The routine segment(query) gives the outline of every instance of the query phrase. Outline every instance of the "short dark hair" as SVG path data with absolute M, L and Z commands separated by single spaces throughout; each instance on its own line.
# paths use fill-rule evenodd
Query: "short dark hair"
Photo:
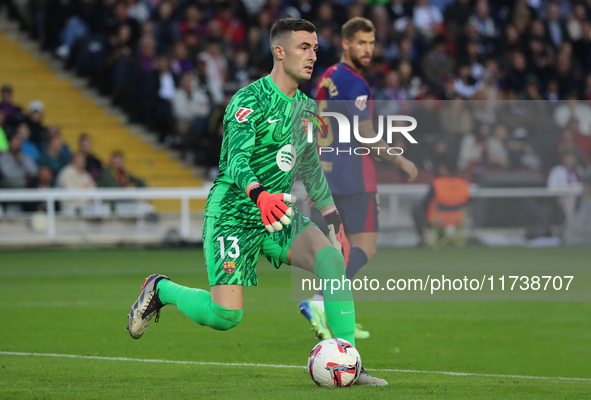
M 91 138 L 89 134 L 87 133 L 80 133 L 78 140 L 78 143 L 80 143 L 86 140 L 90 140 Z
M 311 33 L 316 32 L 316 27 L 310 22 L 306 20 L 297 18 L 283 18 L 274 22 L 271 28 L 270 33 L 270 40 L 272 48 L 275 40 L 280 37 L 287 33 L 299 31 L 305 31 Z
M 343 39 L 350 40 L 354 37 L 356 33 L 360 31 L 365 32 L 375 32 L 375 28 L 372 22 L 366 18 L 360 17 L 354 17 L 346 22 L 342 27 L 341 31 L 341 35 Z

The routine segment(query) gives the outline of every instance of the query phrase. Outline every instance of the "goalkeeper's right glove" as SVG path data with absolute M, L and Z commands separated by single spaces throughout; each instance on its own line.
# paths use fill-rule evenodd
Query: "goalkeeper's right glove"
M 282 224 L 288 226 L 291 222 L 290 217 L 294 215 L 293 209 L 284 203 L 295 203 L 297 199 L 293 195 L 285 193 L 271 194 L 266 190 L 264 186 L 260 184 L 255 184 L 250 190 L 248 194 L 249 198 L 254 201 L 260 211 L 262 219 L 266 229 L 271 233 L 282 230 Z
M 330 241 L 337 250 L 342 251 L 344 257 L 345 263 L 345 268 L 348 264 L 350 252 L 350 245 L 345 235 L 344 228 L 340 215 L 336 207 L 335 207 L 322 213 L 324 218 L 327 223 L 329 230 L 328 236 Z

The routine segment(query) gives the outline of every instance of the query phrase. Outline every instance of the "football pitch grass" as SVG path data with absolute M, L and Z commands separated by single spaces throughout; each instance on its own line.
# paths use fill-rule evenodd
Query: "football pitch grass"
M 58 250 L 54 251 L 0 252 L 0 399 L 95 399 L 291 398 L 516 399 L 591 399 L 591 302 L 357 302 L 357 321 L 371 332 L 371 338 L 357 343 L 365 367 L 389 381 L 389 387 L 316 388 L 304 367 L 310 350 L 316 343 L 305 319 L 297 313 L 297 302 L 291 301 L 289 266 L 276 270 L 261 258 L 258 270 L 259 286 L 245 289 L 245 313 L 242 322 L 230 331 L 220 332 L 194 324 L 173 306 L 163 308 L 160 323 L 152 324 L 142 339 L 134 341 L 127 332 L 127 314 L 146 275 L 160 272 L 187 286 L 208 288 L 201 250 Z M 380 249 L 370 264 L 383 264 L 426 263 L 443 266 L 452 265 L 457 257 L 477 263 L 527 262 L 542 265 L 564 265 L 571 260 L 591 260 L 591 248 L 559 248 L 543 249 L 474 247 L 459 250 L 447 249 L 437 252 L 424 249 Z

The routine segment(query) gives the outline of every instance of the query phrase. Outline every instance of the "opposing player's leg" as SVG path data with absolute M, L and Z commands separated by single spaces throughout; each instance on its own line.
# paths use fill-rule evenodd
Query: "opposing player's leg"
M 235 223 L 211 218 L 204 218 L 204 251 L 211 293 L 205 290 L 186 287 L 179 285 L 162 275 L 152 275 L 146 279 L 139 297 L 130 310 L 128 328 L 132 337 L 138 339 L 142 336 L 154 316 L 158 316 L 162 307 L 169 304 L 176 305 L 181 312 L 196 323 L 218 330 L 227 330 L 236 326 L 241 320 L 243 313 L 243 286 L 256 285 L 257 281 L 254 267 L 265 231 L 258 229 L 243 229 L 237 231 Z

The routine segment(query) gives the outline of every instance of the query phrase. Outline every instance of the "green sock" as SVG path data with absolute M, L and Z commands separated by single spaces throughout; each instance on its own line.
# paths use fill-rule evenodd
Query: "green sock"
M 214 303 L 211 299 L 211 294 L 204 290 L 185 287 L 166 279 L 161 279 L 157 285 L 158 297 L 164 305 L 171 304 L 176 305 L 181 312 L 193 321 L 203 326 L 207 326 L 217 330 L 227 330 L 232 328 L 240 322 L 243 314 L 243 310 L 231 310 Z
M 328 324 L 332 331 L 334 337 L 345 339 L 355 346 L 355 340 L 354 336 L 355 326 L 355 315 L 353 297 L 350 289 L 347 285 L 336 290 L 331 290 L 330 281 L 323 293 L 324 299 L 325 312 Z M 322 279 L 337 279 L 342 287 L 342 282 L 345 277 L 345 269 L 343 255 L 333 247 L 327 246 L 319 251 L 315 259 L 314 271 L 317 276 Z

